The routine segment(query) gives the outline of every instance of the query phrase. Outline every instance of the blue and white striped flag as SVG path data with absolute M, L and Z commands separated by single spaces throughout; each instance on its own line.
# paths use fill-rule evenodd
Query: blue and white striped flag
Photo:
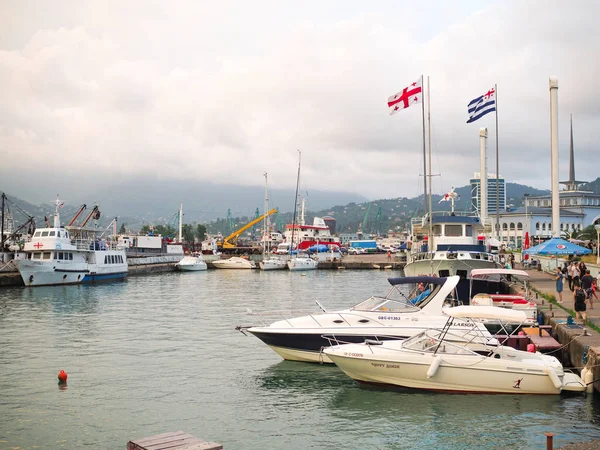
M 490 112 L 496 111 L 495 89 L 493 88 L 488 91 L 488 92 L 481 96 L 471 101 L 468 105 L 468 109 L 469 119 L 466 123 L 471 123 L 477 120 L 483 116 Z

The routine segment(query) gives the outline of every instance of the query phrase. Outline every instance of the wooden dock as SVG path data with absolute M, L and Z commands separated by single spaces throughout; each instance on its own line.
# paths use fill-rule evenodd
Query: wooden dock
M 176 431 L 152 436 L 127 442 L 127 450 L 203 450 L 223 450 L 222 445 L 217 443 L 204 441 L 189 434 L 182 431 Z

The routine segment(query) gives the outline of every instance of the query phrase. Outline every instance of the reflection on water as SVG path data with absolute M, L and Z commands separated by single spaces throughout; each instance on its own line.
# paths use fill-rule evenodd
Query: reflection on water
M 302 449 L 345 448 L 366 449 L 545 448 L 544 431 L 556 432 L 555 446 L 600 437 L 599 407 L 593 399 L 580 396 L 488 396 L 439 394 L 366 388 L 351 380 L 334 366 L 281 361 L 279 357 L 255 337 L 242 335 L 233 328 L 249 321 L 246 310 L 316 310 L 315 299 L 331 310 L 351 306 L 371 296 L 387 293 L 389 271 L 313 271 L 302 277 L 301 273 L 221 270 L 189 274 L 172 273 L 130 278 L 127 282 L 80 286 L 0 289 L 0 448 L 124 448 L 129 439 L 182 429 L 201 438 L 216 441 L 231 449 Z M 57 374 L 61 368 L 69 374 L 68 389 L 57 389 Z

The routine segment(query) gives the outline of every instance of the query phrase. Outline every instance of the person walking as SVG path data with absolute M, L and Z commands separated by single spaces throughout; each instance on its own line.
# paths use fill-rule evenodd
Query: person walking
M 581 273 L 579 267 L 580 266 L 576 263 L 574 263 L 573 266 L 572 270 L 573 284 L 576 285 L 574 284 L 580 285 L 580 279 Z
M 594 279 L 591 275 L 590 273 L 590 269 L 586 269 L 585 273 L 586 274 L 581 277 L 581 286 L 586 295 L 586 298 L 589 300 L 590 304 L 590 309 L 593 309 L 592 292 L 592 285 L 594 281 Z
M 576 313 L 576 321 L 581 318 L 583 327 L 585 327 L 587 317 L 586 312 L 586 297 L 585 293 L 579 284 L 580 283 L 575 283 L 574 288 L 575 288 L 573 297 L 574 299 L 574 309 Z
M 564 276 L 562 272 L 560 267 L 557 267 L 554 279 L 556 282 L 556 291 L 558 295 L 559 301 L 558 299 L 558 303 L 562 304 L 563 302 L 562 291 L 563 293 L 563 280 Z
M 574 261 L 571 261 L 567 268 L 567 277 L 569 289 L 573 292 L 574 288 L 573 279 Z

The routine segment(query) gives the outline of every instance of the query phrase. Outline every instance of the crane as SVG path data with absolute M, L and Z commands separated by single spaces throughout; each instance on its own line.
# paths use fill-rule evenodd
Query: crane
M 233 232 L 228 236 L 217 242 L 218 248 L 227 249 L 236 249 L 237 241 L 240 235 L 245 231 L 258 223 L 263 220 L 267 217 L 277 212 L 276 208 L 269 211 L 256 219 L 253 220 L 239 229 Z

